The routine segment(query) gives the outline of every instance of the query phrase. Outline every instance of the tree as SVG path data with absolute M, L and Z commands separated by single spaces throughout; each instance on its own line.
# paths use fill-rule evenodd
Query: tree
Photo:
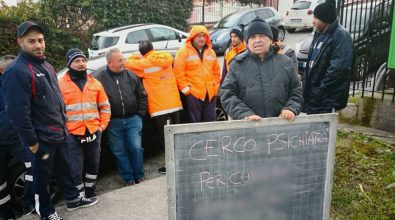
M 100 29 L 110 28 L 129 24 L 146 23 L 155 23 L 168 25 L 178 29 L 185 30 L 187 27 L 187 20 L 191 15 L 193 4 L 192 0 L 164 0 L 160 1 L 154 0 L 116 0 L 112 1 L 102 0 L 94 0 L 92 5 L 93 11 L 92 16 Z

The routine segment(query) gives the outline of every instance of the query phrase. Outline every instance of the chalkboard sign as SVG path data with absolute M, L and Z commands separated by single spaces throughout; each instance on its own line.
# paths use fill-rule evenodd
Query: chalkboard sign
M 235 121 L 165 126 L 166 146 L 166 158 L 168 190 L 169 219 L 186 220 L 244 220 L 281 219 L 288 220 L 329 219 L 329 215 L 334 159 L 334 151 L 336 138 L 337 114 L 324 114 L 320 115 L 304 116 L 297 117 L 295 121 L 291 122 L 278 118 L 268 118 L 257 122 L 245 121 Z

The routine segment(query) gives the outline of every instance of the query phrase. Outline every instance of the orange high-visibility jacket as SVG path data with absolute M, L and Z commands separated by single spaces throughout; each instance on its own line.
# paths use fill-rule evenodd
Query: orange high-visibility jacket
M 211 48 L 212 46 L 208 31 L 204 26 L 194 26 L 191 31 L 189 37 L 188 37 L 184 46 L 180 48 L 176 55 L 174 63 L 174 73 L 176 77 L 179 90 L 187 95 L 191 94 L 198 99 L 204 100 L 207 93 L 210 100 L 217 94 L 220 82 L 220 69 L 215 52 Z M 192 44 L 192 40 L 198 33 L 202 33 L 206 34 L 206 43 L 208 48 L 204 50 L 203 59 L 201 60 L 198 53 Z
M 91 134 L 95 132 L 100 128 L 104 130 L 107 126 L 111 116 L 110 104 L 109 103 L 108 98 L 102 85 L 99 81 L 95 79 L 89 74 L 87 74 L 87 80 L 82 92 L 79 88 L 71 79 L 69 73 L 67 73 L 59 79 L 59 85 L 66 107 L 66 112 L 67 120 L 66 125 L 69 133 L 76 135 L 85 135 L 86 129 L 88 129 Z
M 166 52 L 150 51 L 142 57 L 135 54 L 131 55 L 125 62 L 125 67 L 133 72 L 143 80 L 143 84 L 148 96 L 148 111 L 152 118 L 153 117 L 170 113 L 182 110 L 182 105 L 172 67 L 173 59 L 170 53 Z
M 226 63 L 226 73 L 229 69 L 229 65 L 231 60 L 239 53 L 244 52 L 242 51 L 246 50 L 246 46 L 245 42 L 242 42 L 241 44 L 235 47 L 231 46 L 225 54 L 224 58 Z M 225 68 L 224 66 L 223 68 Z

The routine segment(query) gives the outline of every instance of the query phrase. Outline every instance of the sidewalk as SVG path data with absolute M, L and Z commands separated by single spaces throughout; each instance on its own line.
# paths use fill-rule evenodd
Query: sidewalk
M 94 219 L 108 219 L 112 220 L 125 219 L 163 220 L 167 219 L 167 199 L 166 176 L 160 176 L 160 177 L 148 180 L 141 184 L 136 185 L 115 190 L 98 196 L 99 202 L 96 206 L 77 210 L 70 212 L 63 206 L 57 208 L 58 214 L 66 220 L 77 219 L 85 219 L 89 220 Z M 388 143 L 395 144 L 395 133 L 387 132 L 375 129 L 360 126 L 356 126 L 345 124 L 339 124 L 339 130 L 352 131 L 363 133 L 374 138 L 376 138 Z M 35 220 L 40 218 L 36 215 L 32 215 L 20 219 L 29 220 Z
M 167 200 L 166 177 L 164 174 L 163 176 L 146 181 L 143 183 L 128 187 L 121 188 L 98 196 L 99 200 L 98 204 L 92 207 L 79 209 L 75 211 L 67 211 L 66 206 L 57 207 L 56 210 L 61 217 L 66 220 L 84 220 L 82 219 L 91 220 L 93 219 L 98 220 L 126 220 L 133 219 L 156 220 L 162 220 L 167 219 Z M 21 218 L 24 220 L 34 220 L 39 219 L 38 215 L 31 215 Z

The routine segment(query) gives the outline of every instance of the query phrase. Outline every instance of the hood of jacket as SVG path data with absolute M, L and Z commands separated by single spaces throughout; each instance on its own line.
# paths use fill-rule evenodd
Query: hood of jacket
M 190 32 L 189 36 L 186 41 L 186 44 L 190 43 L 192 44 L 193 39 L 196 35 L 200 33 L 204 33 L 206 36 L 206 44 L 210 49 L 212 46 L 212 45 L 209 33 L 206 27 L 205 27 L 201 25 L 195 25 L 197 26 L 193 26 Z

